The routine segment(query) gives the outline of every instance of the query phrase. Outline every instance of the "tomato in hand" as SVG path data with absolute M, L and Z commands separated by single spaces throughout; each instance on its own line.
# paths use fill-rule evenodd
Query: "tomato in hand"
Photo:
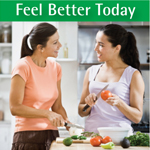
M 106 90 L 105 90 L 101 92 L 101 98 L 104 100 L 106 100 L 113 95 L 112 94 L 110 91 Z
M 112 140 L 109 136 L 105 136 L 102 140 L 101 142 L 105 144 L 109 142 L 112 142 Z
M 97 136 L 90 139 L 90 141 L 91 145 L 94 146 L 99 146 L 101 144 L 101 140 L 100 136 Z

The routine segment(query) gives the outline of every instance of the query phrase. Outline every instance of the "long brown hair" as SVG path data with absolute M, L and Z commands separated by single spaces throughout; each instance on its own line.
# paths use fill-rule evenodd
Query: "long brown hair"
M 47 42 L 49 39 L 49 37 L 53 35 L 57 30 L 54 26 L 48 23 L 38 23 L 40 24 L 35 25 L 29 34 L 28 34 L 23 37 L 21 49 L 21 58 L 27 56 L 31 56 L 36 48 L 38 44 L 40 44 L 44 47 L 45 47 Z M 29 41 L 32 49 L 30 49 L 28 43 L 27 45 L 27 41 L 28 37 L 30 39 Z
M 131 32 L 127 32 L 122 26 L 115 24 L 111 24 L 107 25 L 99 31 L 103 31 L 104 34 L 108 37 L 108 41 L 111 42 L 113 47 L 117 46 L 118 44 L 121 45 L 121 49 L 119 54 L 123 61 L 125 63 L 137 69 L 138 69 L 141 73 L 140 68 L 139 53 L 136 44 L 136 40 L 134 34 Z

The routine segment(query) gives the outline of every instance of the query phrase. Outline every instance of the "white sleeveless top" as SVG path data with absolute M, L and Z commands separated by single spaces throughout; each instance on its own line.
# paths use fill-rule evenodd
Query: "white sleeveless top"
M 132 133 L 131 121 L 127 118 L 125 116 L 116 106 L 112 106 L 107 103 L 103 100 L 100 97 L 92 108 L 90 114 L 87 118 L 85 122 L 85 131 L 93 132 L 98 133 L 97 127 L 129 127 L 130 129 L 130 136 Z M 98 94 L 108 83 L 110 85 L 106 88 L 112 93 L 115 94 L 121 98 L 127 105 L 130 105 L 130 85 L 133 73 L 138 69 L 132 68 L 134 67 L 129 66 L 125 69 L 119 81 L 117 82 L 102 82 L 94 81 L 95 78 L 99 69 L 100 69 L 101 65 L 95 65 L 91 67 L 89 73 L 89 83 L 90 81 L 89 88 L 89 92 L 92 93 Z

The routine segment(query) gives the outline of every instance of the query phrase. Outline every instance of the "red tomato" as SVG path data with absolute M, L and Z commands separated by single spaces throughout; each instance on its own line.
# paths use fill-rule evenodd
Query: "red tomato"
M 99 146 L 101 144 L 101 140 L 100 136 L 97 136 L 90 139 L 90 141 L 91 145 L 94 146 Z
M 95 137 L 99 138 L 102 142 L 103 137 L 102 139 L 102 136 L 98 135 L 98 136 Z
M 106 100 L 113 95 L 112 94 L 110 91 L 106 90 L 105 90 L 101 92 L 101 98 L 104 100 Z
M 101 142 L 105 144 L 109 142 L 112 142 L 112 140 L 109 136 L 105 136 L 102 140 Z

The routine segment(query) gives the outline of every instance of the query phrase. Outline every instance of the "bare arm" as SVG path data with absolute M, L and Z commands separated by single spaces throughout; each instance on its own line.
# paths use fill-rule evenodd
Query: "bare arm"
M 133 122 L 138 123 L 139 123 L 142 117 L 143 111 L 143 102 L 144 86 L 144 82 L 140 73 L 141 72 L 135 71 L 132 77 L 131 83 L 130 86 L 130 106 L 129 106 L 117 96 L 116 95 L 112 95 L 114 96 L 110 98 L 109 97 L 107 102 L 112 105 L 116 105 L 121 112 L 129 119 Z
M 91 108 L 94 104 L 95 105 L 94 101 L 92 101 L 96 99 L 96 95 L 94 93 L 90 94 L 89 91 L 89 69 L 91 68 L 89 68 L 86 73 L 84 78 L 83 87 L 81 98 L 80 102 L 78 106 L 78 112 L 81 117 L 82 117 L 86 116 L 90 114 Z M 90 107 L 84 112 L 83 113 L 83 108 L 84 108 L 87 103 Z
M 37 109 L 26 106 L 22 104 L 23 102 L 24 93 L 25 85 L 25 81 L 19 75 L 15 75 L 12 79 L 11 82 L 10 99 L 10 108 L 12 115 L 17 116 L 19 116 L 29 118 L 45 118 L 49 119 L 50 122 L 55 126 L 62 126 L 64 124 L 64 120 L 63 120 L 62 116 L 54 112 L 47 110 L 41 109 Z

